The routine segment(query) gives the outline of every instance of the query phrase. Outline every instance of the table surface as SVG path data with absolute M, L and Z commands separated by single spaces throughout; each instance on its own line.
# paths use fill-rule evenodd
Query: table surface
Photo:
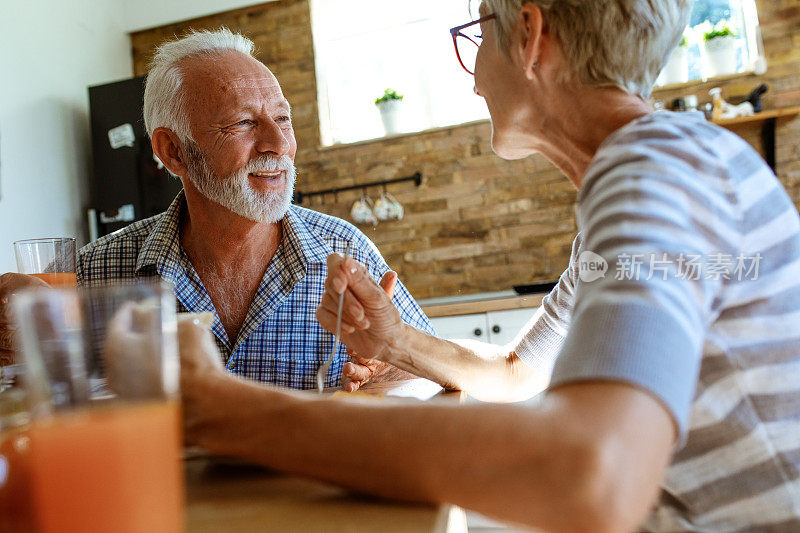
M 187 488 L 187 529 L 188 533 L 261 532 L 371 532 L 432 532 L 451 533 L 466 532 L 466 521 L 462 510 L 450 505 L 433 506 L 391 502 L 353 493 L 345 489 L 314 480 L 274 472 L 255 466 L 232 461 L 195 457 L 184 462 Z M 417 383 L 380 384 L 372 388 L 372 392 L 394 397 L 393 390 L 399 390 L 401 395 L 426 399 L 436 394 L 425 380 L 409 380 Z M 461 401 L 461 395 L 446 395 L 448 401 Z

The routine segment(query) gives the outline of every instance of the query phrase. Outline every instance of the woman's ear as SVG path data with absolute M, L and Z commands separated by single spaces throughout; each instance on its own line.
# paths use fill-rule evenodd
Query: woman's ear
M 541 9 L 539 6 L 527 2 L 522 5 L 520 12 L 519 23 L 520 39 L 518 44 L 519 48 L 519 55 L 523 69 L 527 78 L 532 79 L 538 67 L 543 48 L 543 43 L 545 28 Z
M 171 130 L 162 127 L 154 129 L 151 139 L 151 145 L 154 153 L 169 171 L 178 176 L 185 176 L 187 168 L 183 147 L 177 135 Z

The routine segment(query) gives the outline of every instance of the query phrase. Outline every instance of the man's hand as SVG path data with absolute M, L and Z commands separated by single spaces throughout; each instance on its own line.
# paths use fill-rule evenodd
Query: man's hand
M 316 314 L 319 322 L 324 328 L 333 333 L 336 329 L 339 296 L 344 292 L 344 302 L 342 310 L 341 341 L 347 346 L 350 353 L 362 358 L 385 360 L 389 346 L 401 335 L 403 324 L 399 312 L 393 304 L 390 296 L 393 292 L 397 277 L 396 272 L 386 272 L 379 286 L 370 276 L 363 265 L 351 258 L 344 258 L 337 254 L 332 254 L 327 258 L 328 276 L 325 285 L 325 292 Z
M 20 290 L 33 287 L 48 287 L 48 284 L 36 277 L 22 274 L 12 273 L 7 273 L 0 276 L 0 366 L 16 363 L 15 350 L 15 341 L 16 333 L 11 321 L 10 299 L 12 295 Z
M 365 385 L 372 383 L 391 382 L 417 378 L 415 375 L 400 369 L 388 363 L 383 362 L 376 359 L 363 359 L 351 354 L 351 361 L 345 364 L 343 368 L 342 381 L 343 390 L 347 392 L 355 392 Z

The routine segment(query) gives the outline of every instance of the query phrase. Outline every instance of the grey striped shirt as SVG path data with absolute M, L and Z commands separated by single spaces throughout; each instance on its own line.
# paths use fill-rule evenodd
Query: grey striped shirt
M 650 531 L 800 531 L 800 219 L 792 202 L 764 162 L 745 141 L 697 116 L 659 112 L 634 121 L 611 135 L 601 146 L 587 171 L 579 197 L 578 220 L 582 238 L 576 239 L 571 264 L 535 316 L 516 352 L 532 366 L 552 373 L 551 384 L 599 378 L 629 382 L 650 391 L 669 409 L 680 430 L 680 445 L 664 478 L 661 500 L 644 528 Z

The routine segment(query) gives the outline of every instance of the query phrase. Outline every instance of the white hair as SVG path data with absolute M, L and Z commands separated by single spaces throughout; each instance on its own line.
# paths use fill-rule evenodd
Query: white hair
M 541 8 L 546 27 L 556 35 L 566 58 L 573 70 L 568 74 L 579 81 L 600 86 L 615 86 L 635 95 L 648 98 L 657 77 L 666 62 L 671 51 L 679 42 L 691 14 L 692 0 L 484 0 L 488 11 L 497 15 L 495 30 L 498 44 L 504 51 L 509 52 L 510 34 L 519 21 L 522 4 L 531 3 Z
M 155 128 L 162 127 L 170 129 L 184 142 L 192 139 L 188 116 L 184 104 L 184 96 L 182 86 L 184 72 L 180 65 L 181 61 L 192 56 L 215 53 L 224 50 L 234 50 L 253 57 L 254 45 L 252 41 L 223 27 L 215 31 L 193 31 L 184 37 L 177 40 L 167 42 L 159 46 L 150 64 L 150 70 L 147 76 L 144 95 L 143 113 L 146 131 L 151 137 Z

